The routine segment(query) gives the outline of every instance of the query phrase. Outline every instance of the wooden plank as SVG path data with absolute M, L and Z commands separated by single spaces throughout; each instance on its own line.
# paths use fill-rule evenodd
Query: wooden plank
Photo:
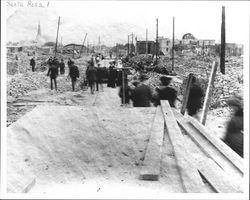
M 220 139 L 216 138 L 207 130 L 205 126 L 200 123 L 195 119 L 191 117 L 188 116 L 188 117 L 190 121 L 189 123 L 194 127 L 206 138 L 225 156 L 233 165 L 239 169 L 242 174 L 243 174 L 243 159 L 229 147 L 222 141 Z
M 193 75 L 194 74 L 190 73 L 188 79 L 185 92 L 183 99 L 182 107 L 181 110 L 181 114 L 184 115 L 185 113 L 186 108 L 188 101 L 190 89 L 192 84 Z
M 242 173 L 226 158 L 224 156 L 213 144 L 209 141 L 196 129 L 190 124 L 186 118 L 174 109 L 172 109 L 175 116 L 179 125 L 187 134 L 192 140 L 206 156 L 210 158 L 228 174 L 236 179 L 242 180 Z
M 243 179 L 235 179 L 235 177 L 229 175 L 212 160 L 204 155 L 200 150 L 198 146 L 190 139 L 188 135 L 184 135 L 185 141 L 186 144 L 189 150 L 189 155 L 190 153 L 194 157 L 193 161 L 197 169 L 199 170 L 200 174 L 208 185 L 213 189 L 213 192 L 227 193 L 232 192 L 236 193 L 237 192 L 241 192 L 244 190 L 242 189 L 243 183 Z
M 233 182 L 227 174 L 217 165 L 210 159 L 205 159 L 197 162 L 197 167 L 199 171 L 209 184 L 213 187 L 216 192 L 221 193 L 238 193 L 243 192 L 243 187 L 242 189 L 240 182 L 238 186 L 237 183 Z
M 23 193 L 27 193 L 34 187 L 36 183 L 36 179 L 35 178 L 30 182 L 32 183 L 30 183 L 24 188 Z
M 203 106 L 202 113 L 200 121 L 203 125 L 205 125 L 207 114 L 210 102 L 211 99 L 210 99 L 212 92 L 213 87 L 213 83 L 215 78 L 217 68 L 217 64 L 219 64 L 215 61 L 214 61 L 212 66 L 212 70 L 210 76 L 208 86 L 207 88 L 205 97 Z
M 188 155 L 184 139 L 180 129 L 177 123 L 168 101 L 162 101 L 161 99 L 161 105 L 164 117 L 167 130 L 174 152 L 178 168 L 182 182 L 184 191 L 194 193 L 205 192 L 204 184 L 196 168 L 193 164 L 192 157 L 191 155 Z
M 151 132 L 150 137 L 150 139 L 147 148 L 145 157 L 142 168 L 140 174 L 140 179 L 145 180 L 150 180 L 154 181 L 159 179 L 160 170 L 161 164 L 161 147 L 163 143 L 164 127 L 164 121 L 162 113 L 160 106 L 157 106 L 155 117 L 150 131 Z

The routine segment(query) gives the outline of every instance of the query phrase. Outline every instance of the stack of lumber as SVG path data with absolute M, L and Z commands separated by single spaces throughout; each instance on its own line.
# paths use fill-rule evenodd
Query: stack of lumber
M 191 117 L 185 117 L 169 105 L 168 101 L 161 101 L 161 106 L 158 106 L 155 118 L 151 130 L 151 134 L 140 175 L 140 179 L 145 180 L 157 181 L 159 179 L 161 171 L 161 150 L 164 138 L 168 136 L 174 152 L 174 155 L 184 192 L 193 193 L 205 192 L 205 187 L 209 186 L 215 193 L 239 193 L 243 192 L 243 159 L 220 140 L 214 137 L 213 134 L 195 119 Z

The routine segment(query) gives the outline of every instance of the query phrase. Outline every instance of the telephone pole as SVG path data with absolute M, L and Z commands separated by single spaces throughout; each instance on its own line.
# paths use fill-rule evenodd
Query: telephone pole
M 156 59 L 156 66 L 158 63 L 158 17 L 156 20 L 156 53 L 155 51 Z
M 174 51 L 175 43 L 174 30 L 175 26 L 174 28 L 175 23 L 175 19 L 173 16 L 173 35 L 172 48 L 172 71 L 174 71 Z
M 132 34 L 132 38 L 131 51 L 131 55 L 133 52 L 133 40 L 134 34 L 132 32 L 131 36 Z
M 128 45 L 127 49 L 128 47 L 127 51 L 128 57 L 129 55 L 129 34 L 128 36 Z
M 146 29 L 146 57 L 148 53 L 148 29 Z
M 226 43 L 225 39 L 226 41 L 225 36 L 225 6 L 222 6 L 222 16 L 221 31 L 221 48 L 220 61 L 220 65 L 221 73 L 224 74 L 225 74 L 225 49 Z
M 60 17 L 59 15 L 58 23 L 57 34 L 56 38 L 55 51 L 55 56 L 56 58 L 57 51 L 58 37 L 59 29 L 60 21 Z

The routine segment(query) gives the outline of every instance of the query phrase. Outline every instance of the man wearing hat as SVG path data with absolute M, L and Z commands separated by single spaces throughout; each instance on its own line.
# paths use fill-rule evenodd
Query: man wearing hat
M 204 96 L 204 92 L 199 83 L 196 79 L 197 78 L 193 77 L 192 82 L 192 83 L 189 94 L 187 105 L 187 110 L 189 115 L 194 117 L 197 116 L 198 111 L 202 108 L 202 100 Z
M 97 70 L 94 66 L 94 62 L 91 60 L 92 61 L 88 61 L 88 66 L 86 72 L 86 76 L 89 83 L 91 94 L 94 94 L 94 89 L 95 89 L 94 87 L 97 80 Z
M 97 76 L 96 87 L 96 91 L 99 91 L 99 85 L 102 92 L 103 91 L 103 87 L 102 82 L 103 84 L 103 78 L 104 72 L 102 67 L 99 66 L 102 64 L 98 63 L 97 66 Z
M 134 90 L 132 90 L 131 94 L 131 98 L 133 102 L 133 106 L 136 107 L 150 107 L 151 102 L 152 98 L 152 93 L 150 87 L 144 84 L 144 82 L 147 78 L 143 73 L 139 78 L 140 82 Z
M 110 87 L 115 88 L 116 86 L 117 70 L 115 68 L 114 62 L 110 62 L 109 73 L 108 78 L 108 82 L 107 87 Z
M 156 88 L 156 93 L 153 98 L 154 104 L 156 106 L 160 105 L 160 100 L 168 100 L 171 107 L 175 107 L 175 103 L 177 96 L 177 92 L 174 88 L 170 87 L 169 86 L 170 83 L 172 79 L 171 77 L 161 76 L 163 77 L 160 77 L 161 84 L 160 87 Z

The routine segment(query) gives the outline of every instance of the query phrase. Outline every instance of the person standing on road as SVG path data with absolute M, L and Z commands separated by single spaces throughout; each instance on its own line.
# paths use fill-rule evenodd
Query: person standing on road
M 101 91 L 103 91 L 103 87 L 102 82 L 103 84 L 103 78 L 104 72 L 102 67 L 100 67 L 100 63 L 98 63 L 97 66 L 98 66 L 97 69 L 97 76 L 96 87 L 96 91 L 99 91 L 99 84 L 100 86 Z
M 55 90 L 57 90 L 57 84 L 56 79 L 58 75 L 58 67 L 57 67 L 55 62 L 53 61 L 49 67 L 49 69 L 47 75 L 48 76 L 50 76 L 51 90 L 53 90 L 53 82 L 54 80 Z
M 61 59 L 61 61 L 59 65 L 60 69 L 60 73 L 62 76 L 65 72 L 65 64 L 63 59 Z
M 110 87 L 115 88 L 116 86 L 117 71 L 115 68 L 114 63 L 115 62 L 111 62 L 110 65 L 109 69 L 108 82 L 107 87 Z
M 197 81 L 195 77 L 193 77 L 192 82 L 192 83 L 189 94 L 187 105 L 187 110 L 189 115 L 191 116 L 195 116 L 202 107 L 202 98 L 204 97 L 204 93 L 203 90 L 200 85 Z
M 123 85 L 125 86 L 121 85 L 119 91 L 119 96 L 121 99 L 121 103 L 122 105 L 126 104 L 124 105 L 129 105 L 131 97 L 131 89 L 128 84 L 128 79 L 126 78 L 124 79 L 125 85 Z M 125 95 L 124 97 L 122 96 Z
M 72 63 L 69 67 L 69 75 L 71 79 L 72 83 L 72 91 L 75 91 L 75 86 L 77 79 L 78 77 L 79 79 L 79 70 L 77 66 L 73 64 Z
M 150 87 L 144 84 L 145 79 L 146 81 L 146 77 L 145 75 L 141 75 L 139 79 L 140 81 L 140 82 L 135 89 L 132 90 L 131 98 L 133 102 L 133 106 L 136 107 L 149 107 L 151 106 L 152 94 Z
M 95 84 L 97 80 L 97 70 L 94 66 L 94 65 L 93 61 L 89 61 L 88 63 L 89 65 L 86 71 L 86 75 L 89 85 L 91 94 L 94 94 Z
M 36 62 L 35 64 L 35 58 L 33 57 L 30 61 L 30 65 L 32 68 L 32 72 L 36 71 L 35 70 L 35 66 Z
M 175 107 L 175 103 L 177 96 L 177 92 L 174 88 L 170 87 L 169 88 L 170 81 L 171 83 L 172 78 L 167 77 L 163 76 L 161 78 L 160 76 L 161 86 L 157 88 L 156 89 L 156 93 L 153 97 L 154 105 L 156 106 L 160 105 L 160 100 L 168 100 L 171 107 Z
M 69 68 L 72 64 L 74 64 L 74 61 L 71 60 L 71 58 L 69 58 L 67 64 Z

